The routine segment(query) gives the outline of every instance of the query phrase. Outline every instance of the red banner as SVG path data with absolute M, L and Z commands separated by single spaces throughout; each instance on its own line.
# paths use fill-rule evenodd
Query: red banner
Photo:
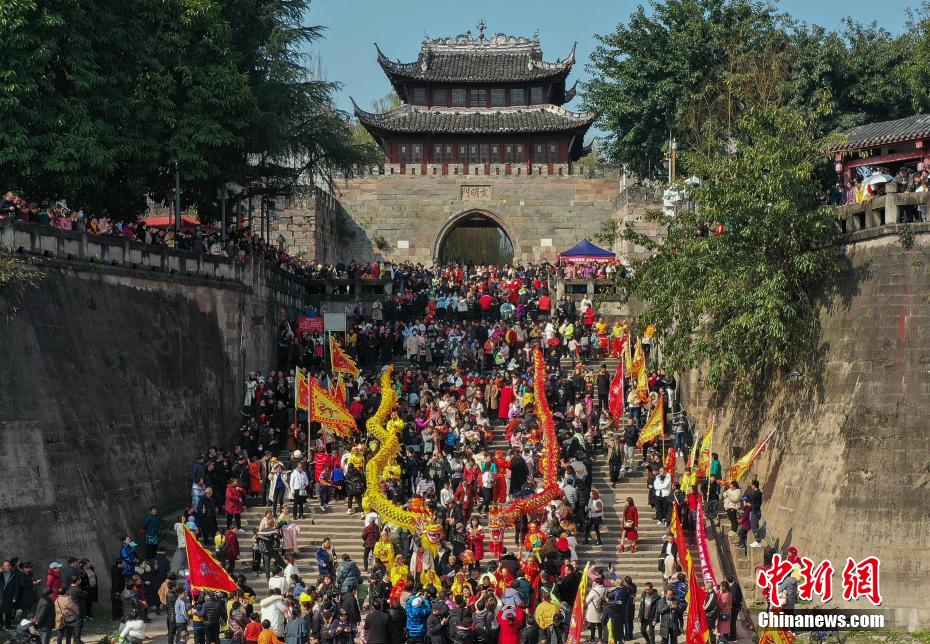
M 624 373 L 623 359 L 621 359 L 618 364 L 617 370 L 611 384 L 609 392 L 608 405 L 609 410 L 614 419 L 622 418 L 625 400 Z
M 560 447 L 553 417 L 546 396 L 547 369 L 541 349 L 537 347 L 534 351 L 534 403 L 542 436 L 542 449 L 538 467 L 542 475 L 543 491 L 527 497 L 516 499 L 500 511 L 491 510 L 490 520 L 501 525 L 515 525 L 517 520 L 524 515 L 531 515 L 537 512 L 551 501 L 561 497 L 563 493 L 558 481 L 559 471 Z
M 565 644 L 581 644 L 585 625 L 585 607 L 588 588 L 590 561 L 585 566 L 582 579 L 578 589 L 572 609 L 570 622 L 568 632 L 565 640 Z
M 331 362 L 331 371 L 334 373 L 343 373 L 356 378 L 360 373 L 358 368 L 350 356 L 344 352 L 331 333 L 329 336 L 329 343 Z
M 298 369 L 296 374 L 295 385 L 295 408 L 305 410 L 309 410 L 310 394 L 310 387 L 306 376 L 302 371 Z
M 198 541 L 185 525 L 184 530 L 189 575 L 191 586 L 195 588 L 232 593 L 239 590 L 238 586 L 228 573 Z
M 323 332 L 324 328 L 324 322 L 323 317 L 319 316 L 314 317 L 304 316 L 299 316 L 297 332 L 301 334 L 317 332 Z
M 699 559 L 701 566 L 703 579 L 705 583 L 709 581 L 716 586 L 717 580 L 715 576 L 710 558 L 707 541 L 703 500 L 702 495 L 698 493 L 696 514 L 697 521 L 696 540 Z

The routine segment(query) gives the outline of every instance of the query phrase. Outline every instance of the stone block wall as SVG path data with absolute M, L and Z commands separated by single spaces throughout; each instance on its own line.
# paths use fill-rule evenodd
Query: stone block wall
M 271 223 L 271 238 L 273 242 L 283 241 L 285 247 L 293 254 L 301 254 L 323 262 L 335 262 L 344 259 L 343 253 L 345 249 L 346 233 L 339 202 L 330 194 L 321 190 L 314 190 L 313 194 L 302 200 L 297 200 L 287 204 L 277 220 Z
M 593 238 L 604 221 L 615 215 L 620 178 L 588 178 L 570 175 L 515 176 L 499 175 L 435 175 L 385 174 L 359 177 L 337 184 L 333 208 L 321 211 L 319 206 L 288 209 L 278 225 L 278 230 L 297 251 L 310 253 L 320 260 L 343 259 L 431 262 L 438 249 L 439 240 L 461 217 L 474 212 L 484 213 L 499 222 L 513 242 L 516 261 L 551 260 L 583 238 Z
M 913 249 L 903 250 L 893 226 L 887 235 L 845 246 L 848 265 L 839 282 L 839 291 L 822 311 L 821 373 L 778 374 L 755 405 L 735 396 L 708 395 L 698 371 L 680 379 L 686 406 L 701 428 L 714 425 L 714 446 L 725 468 L 774 427 L 776 436 L 744 482 L 758 477 L 766 499 L 762 511 L 775 544 L 782 552 L 790 545 L 816 561 L 830 559 L 835 567 L 833 607 L 843 607 L 840 574 L 848 556 L 858 560 L 874 554 L 880 558 L 883 607 L 894 610 L 893 631 L 913 630 L 930 626 L 930 610 L 922 599 L 930 592 L 930 562 L 921 554 L 930 551 L 930 514 L 925 503 L 930 485 L 930 262 L 930 234 L 918 234 Z
M 72 265 L 58 260 L 42 260 L 45 276 L 37 288 L 30 290 L 13 318 L 0 320 L 0 537 L 5 555 L 33 561 L 40 575 L 51 561 L 86 556 L 96 564 L 102 601 L 108 596 L 109 576 L 105 573 L 118 553 L 122 533 L 135 535 L 150 504 L 158 504 L 165 514 L 190 502 L 190 472 L 195 454 L 214 444 L 230 444 L 241 422 L 242 384 L 249 370 L 274 367 L 277 321 L 282 311 L 256 270 L 244 283 L 222 282 L 97 265 Z

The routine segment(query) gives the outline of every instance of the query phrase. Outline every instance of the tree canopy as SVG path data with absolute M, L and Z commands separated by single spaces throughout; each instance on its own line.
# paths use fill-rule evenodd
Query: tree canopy
M 348 117 L 333 107 L 334 85 L 309 73 L 303 51 L 322 33 L 322 27 L 304 26 L 310 0 L 141 0 L 129 4 L 95 0 L 9 0 L 0 4 L 0 25 L 6 41 L 0 49 L 0 186 L 18 190 L 35 200 L 66 198 L 71 205 L 124 218 L 143 211 L 146 197 L 165 198 L 173 191 L 175 167 L 181 172 L 185 201 L 208 218 L 216 209 L 216 191 L 230 180 L 274 196 L 286 194 L 299 184 L 326 180 L 335 171 L 346 171 L 373 158 L 374 150 L 353 140 Z
M 823 141 L 814 138 L 810 116 L 797 108 L 774 105 L 750 108 L 734 120 L 731 141 L 706 152 L 686 152 L 688 166 L 705 180 L 691 192 L 694 206 L 668 221 L 668 236 L 662 245 L 628 230 L 625 236 L 653 251 L 653 256 L 634 265 L 631 289 L 647 303 L 641 321 L 659 329 L 665 366 L 673 370 L 704 366 L 711 386 L 735 386 L 751 390 L 776 368 L 798 368 L 815 361 L 819 303 L 840 266 L 840 254 L 834 242 L 836 230 L 828 209 L 818 205 L 819 190 L 813 170 L 824 161 Z
M 816 136 L 867 122 L 891 119 L 930 109 L 926 87 L 930 38 L 930 10 L 927 3 L 911 14 L 906 29 L 897 37 L 873 23 L 864 25 L 847 18 L 836 32 L 799 23 L 767 2 L 744 0 L 655 0 L 649 13 L 641 6 L 610 34 L 601 35 L 588 67 L 593 79 L 584 88 L 585 108 L 599 114 L 599 125 L 608 132 L 604 151 L 611 162 L 624 164 L 639 176 L 659 175 L 663 151 L 670 134 L 678 139 L 680 148 L 706 143 L 707 128 L 695 133 L 695 113 L 720 115 L 723 86 L 737 80 L 734 70 L 751 61 L 773 72 L 769 77 L 779 94 L 777 102 L 809 111 L 817 116 L 811 123 Z M 754 71 L 744 77 L 758 79 Z

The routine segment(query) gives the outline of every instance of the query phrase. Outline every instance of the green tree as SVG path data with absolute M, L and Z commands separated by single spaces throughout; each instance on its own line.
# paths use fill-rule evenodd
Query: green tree
M 395 91 L 390 92 L 379 98 L 372 101 L 371 110 L 374 113 L 381 113 L 395 109 L 401 105 L 401 99 Z M 360 145 L 377 146 L 377 144 L 373 138 L 363 126 L 356 120 L 353 125 L 353 139 Z M 378 147 L 379 155 L 378 159 L 383 163 L 384 157 L 384 152 Z
M 217 188 L 232 180 L 269 196 L 288 195 L 299 185 L 331 180 L 334 172 L 351 172 L 352 167 L 373 157 L 375 151 L 352 140 L 349 118 L 333 106 L 334 84 L 312 76 L 303 53 L 323 29 L 304 25 L 310 0 L 141 0 L 127 4 L 91 0 L 6 0 L 0 4 L 0 28 L 5 36 L 0 52 L 0 185 L 20 191 L 38 201 L 66 198 L 70 205 L 123 218 L 144 211 L 146 195 L 165 200 L 173 193 L 175 167 L 181 172 L 185 201 L 208 219 L 217 213 Z
M 609 162 L 622 163 L 641 176 L 657 170 L 662 157 L 662 150 L 671 133 L 675 133 L 683 111 L 696 92 L 707 82 L 708 75 L 720 67 L 734 47 L 749 49 L 760 48 L 773 30 L 780 29 L 784 19 L 770 4 L 741 0 L 656 0 L 650 14 L 641 6 L 611 34 L 596 36 L 600 43 L 593 53 L 588 67 L 593 79 L 584 86 L 584 107 L 599 114 L 598 124 L 609 132 L 603 149 Z
M 10 318 L 17 310 L 27 289 L 36 287 L 44 275 L 42 271 L 35 268 L 32 260 L 15 257 L 7 252 L 0 248 L 0 318 Z
M 819 189 L 813 174 L 824 159 L 824 142 L 815 138 L 813 119 L 801 110 L 775 105 L 762 108 L 752 107 L 734 120 L 730 147 L 722 143 L 705 154 L 698 149 L 686 153 L 688 165 L 704 181 L 691 192 L 694 206 L 668 222 L 668 238 L 660 245 L 628 229 L 626 237 L 653 250 L 653 256 L 634 265 L 631 290 L 647 303 L 641 320 L 658 328 L 665 365 L 674 370 L 705 366 L 709 383 L 719 387 L 736 386 L 748 391 L 758 387 L 774 368 L 801 368 L 817 354 L 819 302 L 841 263 L 834 241 L 836 229 L 827 209 L 816 206 Z M 725 232 L 716 234 L 719 225 L 725 225 Z

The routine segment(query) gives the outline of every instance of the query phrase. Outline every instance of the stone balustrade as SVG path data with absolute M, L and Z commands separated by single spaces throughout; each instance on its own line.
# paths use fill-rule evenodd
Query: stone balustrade
M 902 209 L 910 206 L 912 211 L 921 206 L 926 218 L 927 208 L 930 203 L 930 192 L 898 192 L 894 190 L 896 184 L 888 184 L 888 191 L 885 195 L 877 196 L 857 204 L 850 204 L 837 207 L 835 216 L 838 230 L 842 235 L 852 235 L 861 231 L 894 225 L 900 223 L 906 223 L 902 215 Z
M 254 257 L 243 263 L 227 257 L 146 244 L 123 238 L 90 234 L 85 231 L 66 230 L 32 223 L 5 220 L 0 222 L 0 248 L 17 253 L 69 262 L 75 265 L 110 267 L 151 275 L 183 277 L 236 283 L 253 288 L 268 287 L 279 304 L 299 308 L 304 304 L 305 283 L 302 279 L 269 263 Z

